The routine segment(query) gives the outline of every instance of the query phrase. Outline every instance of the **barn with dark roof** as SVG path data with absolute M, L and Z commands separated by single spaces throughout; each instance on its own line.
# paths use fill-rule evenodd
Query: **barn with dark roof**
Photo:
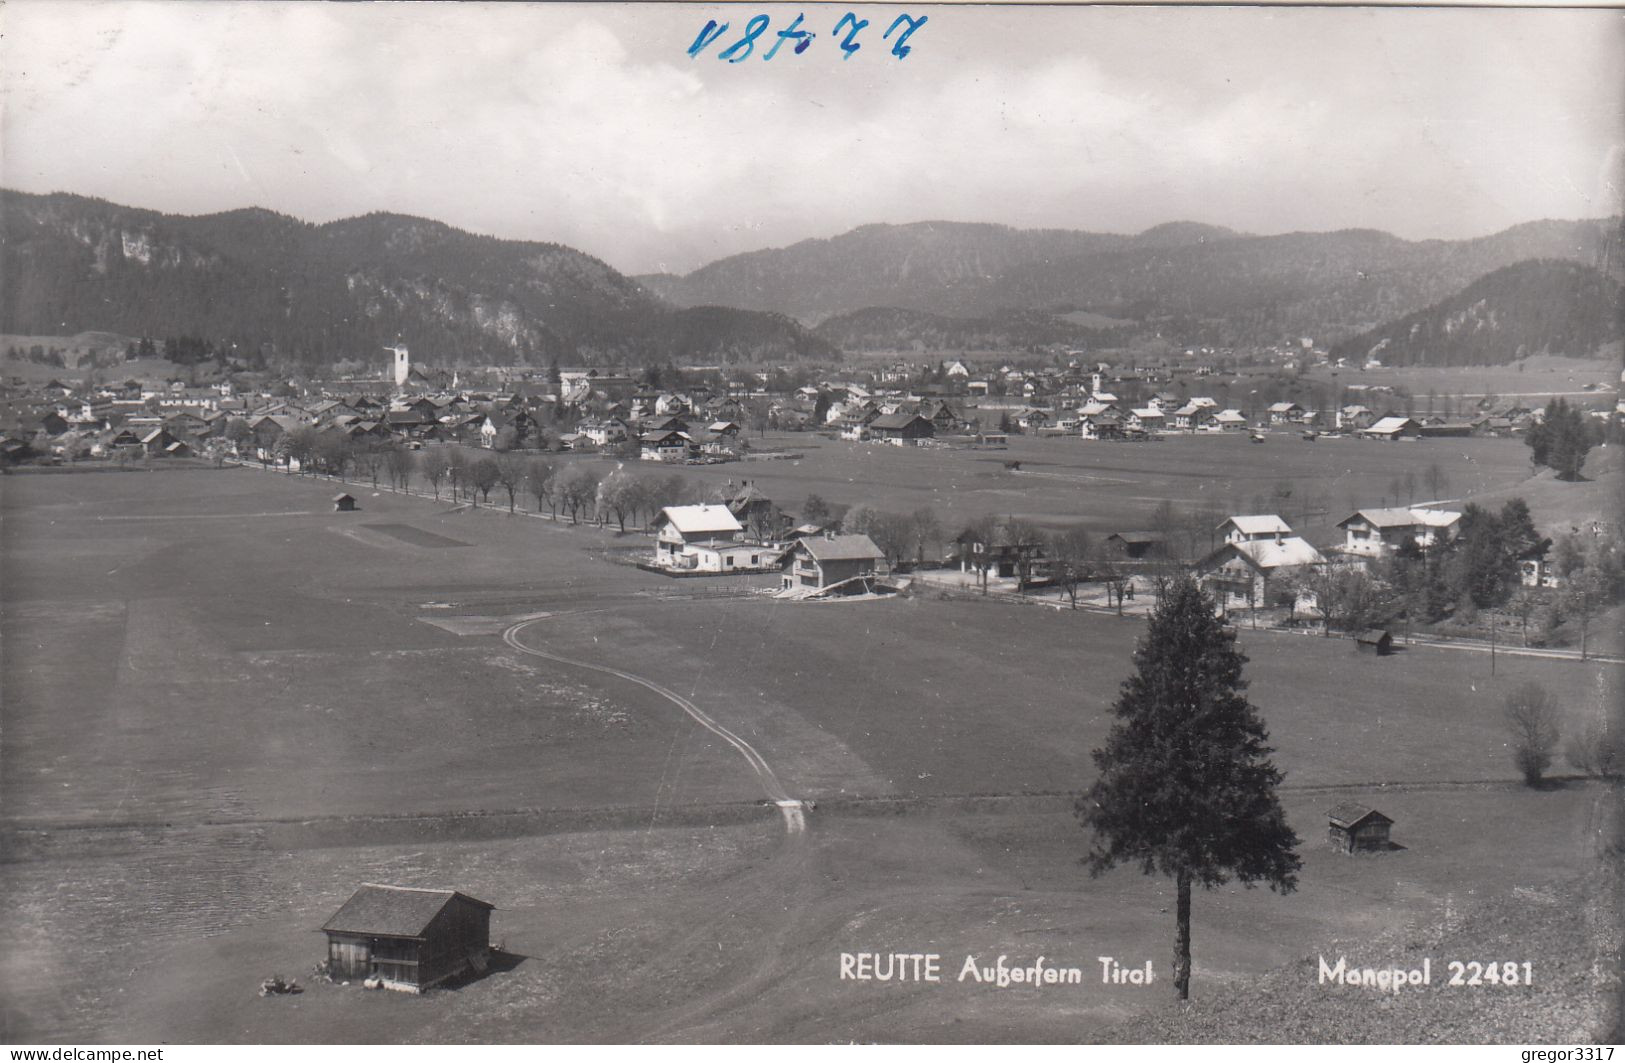
M 1345 852 L 1368 851 L 1383 851 L 1391 848 L 1390 831 L 1393 820 L 1380 812 L 1354 802 L 1346 802 L 1327 811 L 1329 823 L 1328 837 L 1333 847 Z
M 454 890 L 427 889 L 367 883 L 361 886 L 321 929 L 327 934 L 329 971 L 334 978 L 377 978 L 384 987 L 417 993 L 465 972 L 484 973 L 489 953 L 489 920 L 493 905 Z

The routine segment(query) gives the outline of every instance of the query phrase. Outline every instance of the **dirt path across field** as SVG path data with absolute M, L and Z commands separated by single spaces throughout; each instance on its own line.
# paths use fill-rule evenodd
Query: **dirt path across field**
M 722 738 L 742 755 L 759 780 L 767 797 L 779 807 L 789 834 L 800 834 L 805 828 L 802 802 L 789 794 L 771 767 L 758 751 L 740 736 L 720 724 L 690 700 L 651 680 L 627 671 L 566 656 L 526 645 L 519 636 L 522 631 L 546 618 L 536 618 L 515 623 L 504 632 L 504 642 L 519 652 L 569 666 L 606 674 L 637 684 L 672 702 L 703 727 Z

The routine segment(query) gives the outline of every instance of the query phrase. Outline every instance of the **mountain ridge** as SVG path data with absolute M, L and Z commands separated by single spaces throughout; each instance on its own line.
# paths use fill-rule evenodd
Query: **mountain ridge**
M 380 212 L 315 224 L 255 206 L 203 215 L 172 215 L 67 193 L 33 194 L 0 188 L 0 273 L 15 280 L 0 291 L 0 331 L 22 334 L 99 330 L 138 335 L 197 334 L 268 346 L 273 356 L 320 364 L 348 357 L 374 357 L 379 348 L 404 336 L 430 360 L 532 365 L 558 359 L 587 363 L 829 358 L 837 352 L 784 316 L 722 307 L 705 315 L 682 314 L 602 261 L 566 245 L 473 234 L 432 219 Z

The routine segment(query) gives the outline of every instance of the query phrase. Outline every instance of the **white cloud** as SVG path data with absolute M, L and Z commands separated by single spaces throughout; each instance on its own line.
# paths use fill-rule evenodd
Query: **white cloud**
M 820 35 L 807 53 L 729 65 L 713 57 L 742 28 L 744 8 L 719 9 L 738 26 L 699 60 L 684 53 L 707 13 L 697 6 L 78 2 L 11 0 L 0 50 L 5 126 L 3 183 L 31 190 L 62 189 L 186 213 L 258 204 L 319 221 L 381 208 L 422 214 L 481 231 L 570 243 L 626 269 L 689 268 L 708 258 L 875 222 L 945 218 L 1131 230 L 1185 215 L 1255 231 L 1371 225 L 1414 236 L 1482 233 L 1529 217 L 1594 215 L 1618 208 L 1621 107 L 1609 76 L 1625 54 L 1617 13 L 1575 12 L 931 8 L 908 61 L 892 59 L 877 38 L 894 9 L 866 7 L 865 50 L 843 62 L 830 36 L 835 9 L 812 8 L 803 24 Z M 795 12 L 770 6 L 773 32 Z

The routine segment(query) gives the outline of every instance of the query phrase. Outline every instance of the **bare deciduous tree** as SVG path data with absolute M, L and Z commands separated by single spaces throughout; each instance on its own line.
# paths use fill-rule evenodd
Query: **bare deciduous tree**
M 1528 786 L 1540 786 L 1560 738 L 1558 707 L 1543 687 L 1531 681 L 1522 683 L 1508 695 L 1505 704 L 1505 716 L 1510 733 L 1513 758 Z
M 423 478 L 430 482 L 435 500 L 439 498 L 440 485 L 448 476 L 450 469 L 449 456 L 442 448 L 434 448 L 423 451 L 418 462 L 418 469 Z
M 495 468 L 496 482 L 505 492 L 508 498 L 510 514 L 514 513 L 516 498 L 525 481 L 526 475 L 526 460 L 522 455 L 510 451 L 500 452 L 493 462 Z
M 541 512 L 544 504 L 549 504 L 556 519 L 557 513 L 557 495 L 555 489 L 555 466 L 545 459 L 537 457 L 529 460 L 526 466 L 525 480 L 527 488 L 537 504 L 537 513 Z

